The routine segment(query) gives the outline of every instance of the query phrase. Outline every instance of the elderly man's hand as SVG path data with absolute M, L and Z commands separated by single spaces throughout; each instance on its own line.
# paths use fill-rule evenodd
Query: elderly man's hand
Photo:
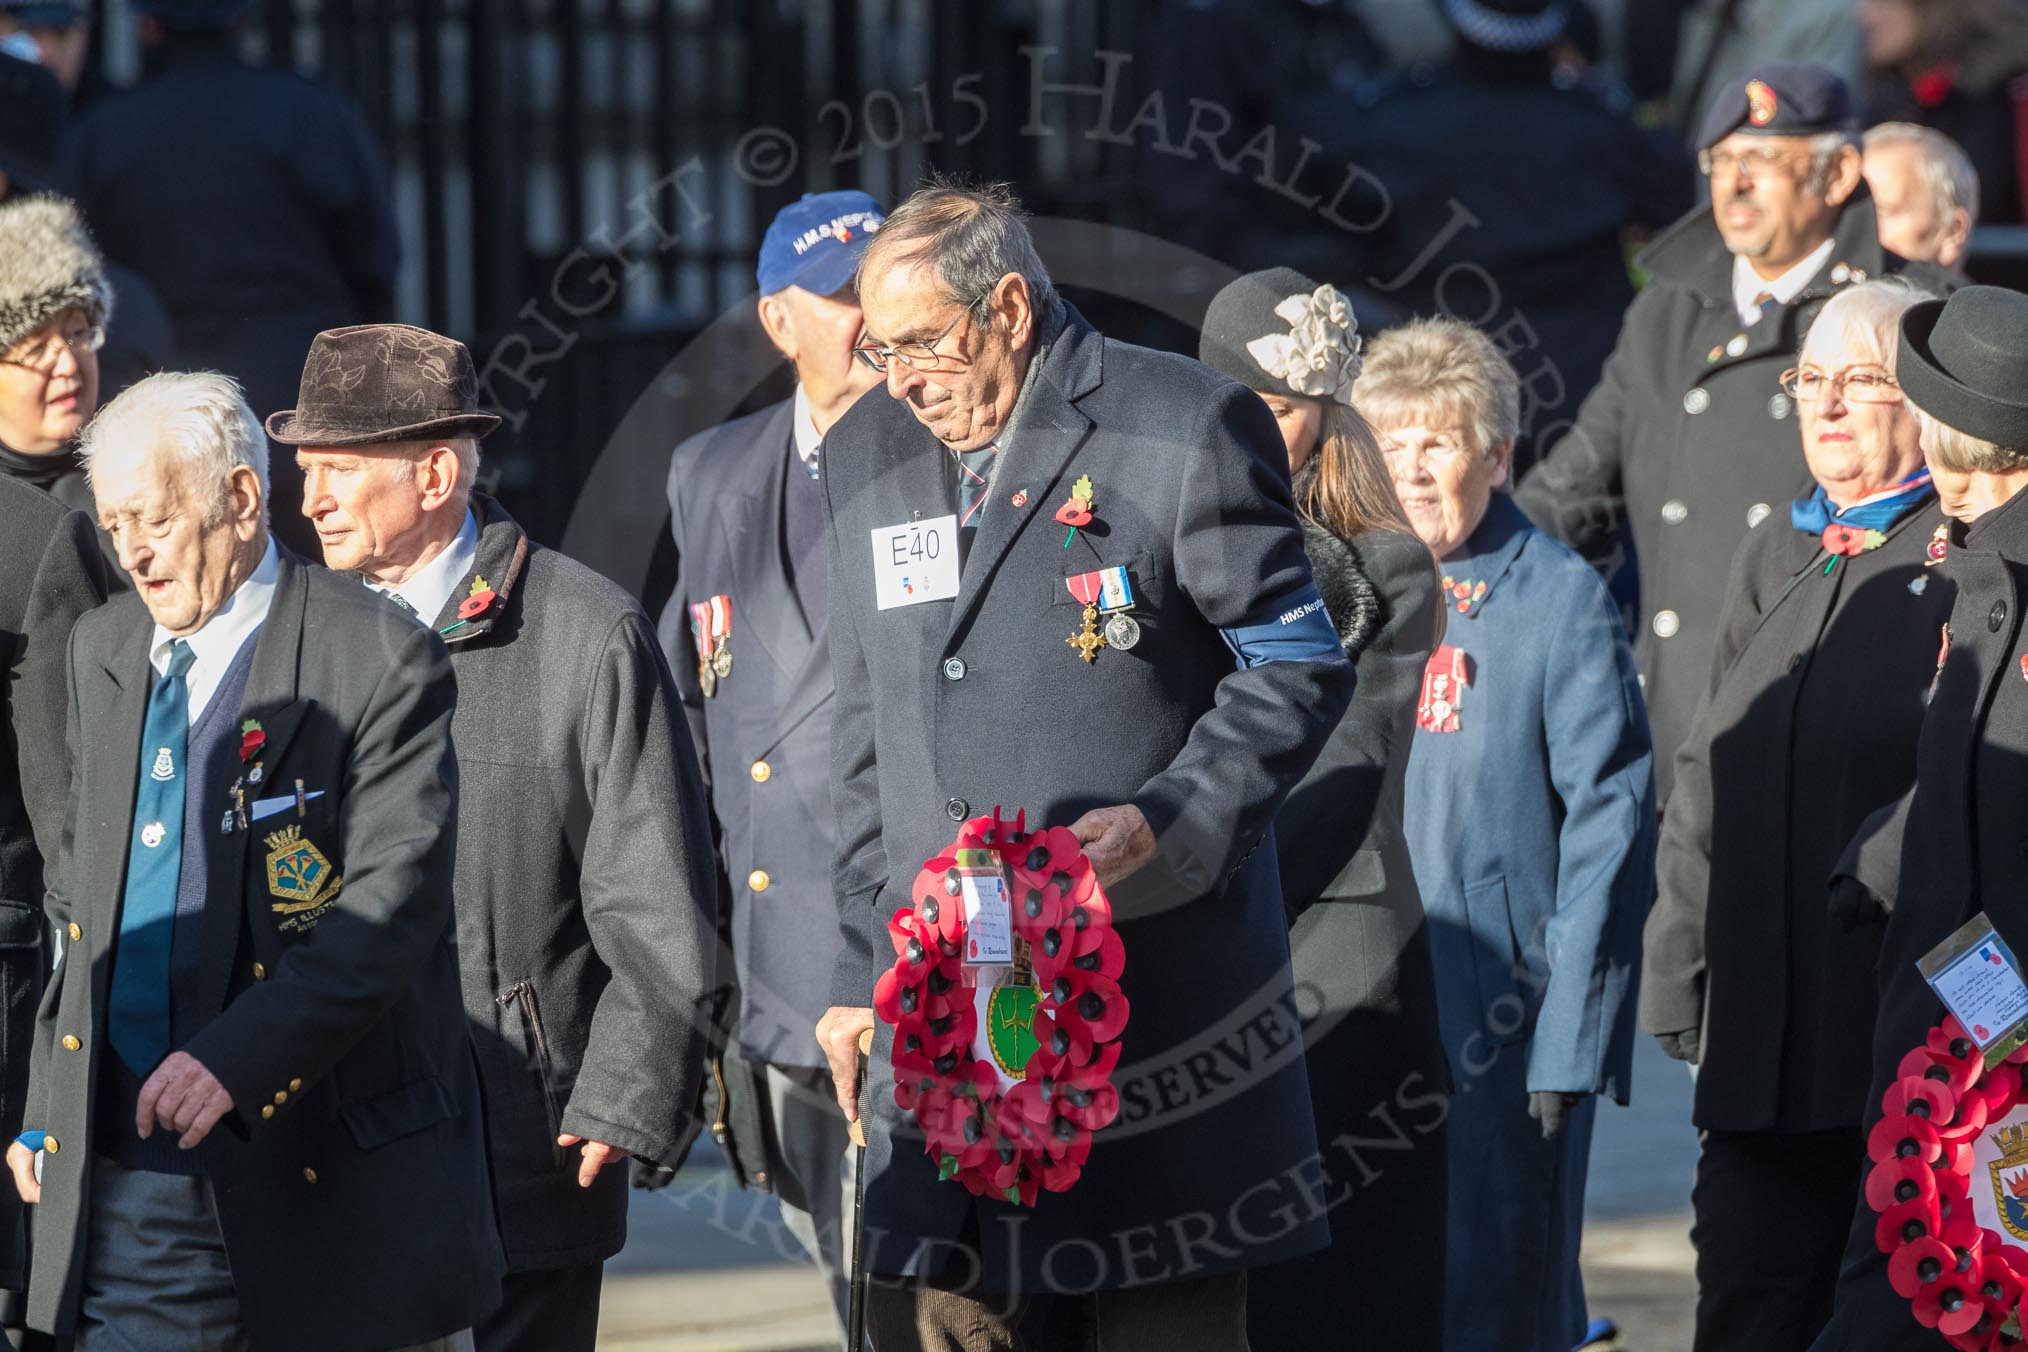
M 180 1134 L 179 1149 L 195 1148 L 234 1105 L 228 1092 L 209 1070 L 185 1051 L 172 1052 L 143 1083 L 136 1109 L 136 1130 L 141 1139 L 148 1138 L 158 1124 Z
M 1156 841 L 1144 816 L 1137 806 L 1127 805 L 1092 809 L 1068 827 L 1081 844 L 1102 888 L 1110 888 L 1145 865 L 1156 853 Z
M 816 1025 L 816 1036 L 825 1053 L 834 1082 L 834 1093 L 848 1123 L 858 1123 L 858 1106 L 860 1042 L 862 1034 L 870 1033 L 874 1027 L 874 1013 L 870 1007 L 830 1007 Z
M 41 1186 L 34 1173 L 34 1164 L 38 1153 L 19 1141 L 9 1144 L 6 1158 L 18 1195 L 24 1204 L 36 1204 L 40 1202 Z
M 556 1145 L 566 1148 L 582 1143 L 583 1147 L 578 1175 L 579 1186 L 583 1188 L 591 1187 L 603 1167 L 609 1162 L 626 1158 L 626 1152 L 615 1146 L 594 1140 L 588 1140 L 577 1135 L 566 1133 L 558 1136 Z

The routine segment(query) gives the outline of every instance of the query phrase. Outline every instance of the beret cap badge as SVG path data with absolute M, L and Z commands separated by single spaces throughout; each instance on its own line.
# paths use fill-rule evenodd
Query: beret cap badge
M 1764 127 L 1773 122 L 1780 104 L 1774 89 L 1763 80 L 1755 79 L 1747 83 L 1745 90 L 1749 111 L 1749 122 L 1756 127 Z

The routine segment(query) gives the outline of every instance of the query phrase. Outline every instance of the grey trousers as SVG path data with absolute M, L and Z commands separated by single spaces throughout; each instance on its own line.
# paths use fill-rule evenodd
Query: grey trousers
M 201 1349 L 205 1352 L 246 1352 L 249 1344 L 240 1320 L 239 1304 L 217 1219 L 209 1179 L 129 1170 L 102 1156 L 94 1159 L 81 1308 L 72 1352 L 164 1352 L 168 1349 Z M 473 1352 L 470 1330 L 393 1352 Z M 392 1352 L 362 1346 L 358 1352 Z
M 786 1068 L 769 1064 L 762 1066 L 770 1124 L 770 1167 L 775 1171 L 774 1191 L 786 1227 L 828 1279 L 838 1320 L 838 1333 L 843 1340 L 849 1300 L 850 1255 L 846 1251 L 854 1184 L 854 1155 L 844 1117 L 837 1106 L 828 1069 Z

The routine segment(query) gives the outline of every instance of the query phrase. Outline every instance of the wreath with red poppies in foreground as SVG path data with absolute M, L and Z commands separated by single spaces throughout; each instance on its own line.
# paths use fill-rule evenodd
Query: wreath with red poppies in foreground
M 1937 1329 L 1951 1347 L 1971 1352 L 2024 1347 L 2022 1299 L 2028 1278 L 2028 1167 L 2028 1096 L 2022 1081 L 2028 1045 L 1988 1070 L 1983 1055 L 1955 1017 L 1947 1016 L 1902 1061 L 1867 1142 L 1872 1166 L 1864 1188 L 1868 1204 L 1877 1212 L 1876 1247 L 1889 1257 L 1889 1280 L 1923 1326 Z M 1980 1223 L 1986 1188 L 1991 1189 L 1998 1229 Z
M 1063 826 L 1025 833 L 1025 813 L 1006 823 L 995 813 L 966 821 L 947 850 L 926 862 L 912 889 L 913 906 L 896 910 L 887 927 L 898 957 L 875 985 L 874 1010 L 895 1029 L 892 1054 L 896 1104 L 914 1115 L 942 1179 L 955 1179 L 973 1193 L 1032 1207 L 1040 1191 L 1063 1192 L 1076 1183 L 1089 1156 L 1092 1134 L 1116 1119 L 1120 1095 L 1111 1081 L 1130 1007 L 1118 984 L 1126 956 L 1108 902 L 1076 837 Z M 992 851 L 1007 871 L 1016 960 L 1011 978 L 991 987 L 963 984 L 966 923 L 957 852 Z

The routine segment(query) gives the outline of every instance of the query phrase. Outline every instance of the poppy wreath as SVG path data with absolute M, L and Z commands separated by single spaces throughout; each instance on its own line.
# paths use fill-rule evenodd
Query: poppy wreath
M 957 1181 L 973 1193 L 1032 1207 L 1040 1191 L 1063 1192 L 1075 1184 L 1089 1156 L 1092 1134 L 1116 1119 L 1120 1097 L 1112 1080 L 1130 1007 L 1119 986 L 1125 953 L 1106 898 L 1075 836 L 1063 826 L 1025 833 L 1025 813 L 1006 823 L 997 810 L 965 822 L 946 851 L 925 863 L 912 888 L 913 906 L 896 910 L 888 925 L 897 960 L 875 985 L 874 1010 L 895 1029 L 892 1053 L 896 1104 L 915 1118 L 942 1179 Z M 967 922 L 956 855 L 960 851 L 993 851 L 1008 871 L 1013 933 L 1032 970 L 1032 985 L 1004 984 L 989 990 L 962 982 Z M 982 1021 L 991 1017 L 994 1054 L 1012 1082 L 1004 1090 L 997 1067 L 973 1054 Z M 1029 1048 L 1024 1061 L 1011 1063 L 1001 1046 Z
M 2028 1249 L 1980 1223 L 1974 1212 L 1974 1156 L 1980 1134 L 2028 1102 L 2022 1079 L 2028 1046 L 2019 1048 L 1990 1070 L 1977 1046 L 1954 1016 L 1947 1016 L 1899 1063 L 1897 1078 L 1882 1097 L 1883 1116 L 1869 1133 L 1868 1150 L 1872 1165 L 1864 1187 L 1868 1204 L 1877 1213 L 1876 1246 L 1889 1257 L 1889 1280 L 1923 1326 L 1936 1329 L 1950 1347 L 1975 1352 L 2028 1347 L 2022 1328 L 2022 1295 L 2028 1284 Z M 2028 1154 L 2028 1127 L 2001 1128 L 1995 1135 L 2018 1143 L 2004 1158 Z M 2008 1200 L 1998 1195 L 2004 1170 L 1996 1163 L 1991 1184 L 2004 1216 Z M 2015 1202 L 2028 1204 L 2028 1182 L 2016 1175 Z

